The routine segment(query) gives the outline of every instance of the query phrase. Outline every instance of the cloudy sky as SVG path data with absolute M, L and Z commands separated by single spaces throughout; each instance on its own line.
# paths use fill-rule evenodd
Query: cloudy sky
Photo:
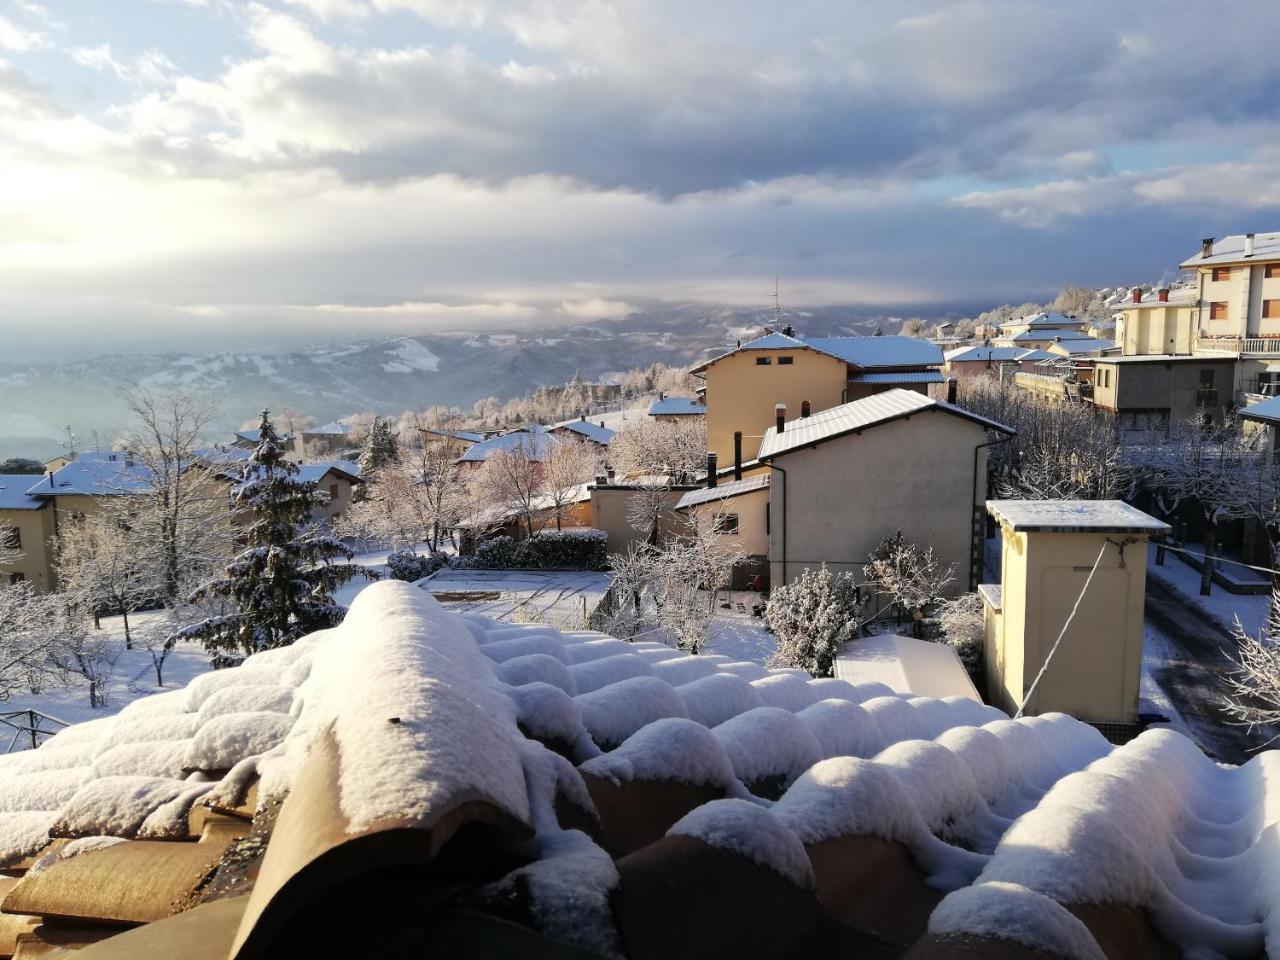
M 911 311 L 1026 298 L 1074 281 L 1097 286 L 1159 280 L 1206 235 L 1280 229 L 1280 2 L 1265 0 L 1212 4 L 1158 0 L 975 0 L 948 3 L 787 0 L 0 0 L 0 328 L 10 345 L 46 341 L 54 328 L 78 345 L 135 337 L 434 329 L 614 316 L 649 298 L 761 305 L 777 274 L 787 302 Z

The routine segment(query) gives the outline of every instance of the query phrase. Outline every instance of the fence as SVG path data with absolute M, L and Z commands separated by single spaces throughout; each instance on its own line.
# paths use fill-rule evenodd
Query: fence
M 42 743 L 43 739 L 51 736 L 69 725 L 67 722 L 34 710 L 0 712 L 0 739 L 11 730 L 12 736 L 5 749 L 5 753 L 12 753 L 20 740 L 25 742 L 19 749 L 34 749 Z

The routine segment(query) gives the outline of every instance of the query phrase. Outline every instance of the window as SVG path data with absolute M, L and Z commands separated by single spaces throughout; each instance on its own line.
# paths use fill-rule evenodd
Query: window
M 25 581 L 25 574 L 21 572 L 14 572 L 9 575 L 9 583 L 12 585 L 16 585 Z
M 1210 320 L 1227 320 L 1227 302 L 1210 302 Z
M 4 528 L 0 526 L 0 547 L 5 547 L 11 549 L 22 549 L 21 532 L 15 527 Z
M 333 483 L 329 485 L 329 494 L 331 501 L 338 499 L 339 493 L 339 487 L 337 483 Z
M 1200 371 L 1200 376 L 1199 380 L 1201 389 L 1212 389 L 1214 385 L 1215 371 L 1212 369 L 1206 369 L 1202 368 Z
M 1263 301 L 1262 308 L 1262 318 L 1280 318 L 1280 300 L 1274 299 L 1268 299 Z
M 756 365 L 770 365 L 772 362 L 772 358 L 767 356 L 756 357 Z
M 1265 265 L 1264 272 L 1264 277 L 1267 279 L 1280 279 L 1280 263 L 1269 263 Z
M 778 365 L 793 365 L 793 357 L 789 356 L 780 356 L 778 359 Z
M 1231 268 L 1227 267 L 1214 267 L 1212 270 L 1212 275 L 1211 279 L 1214 281 L 1225 281 L 1230 279 L 1231 273 Z
M 718 515 L 715 520 L 715 532 L 721 534 L 734 535 L 738 534 L 739 526 L 739 519 L 736 513 Z

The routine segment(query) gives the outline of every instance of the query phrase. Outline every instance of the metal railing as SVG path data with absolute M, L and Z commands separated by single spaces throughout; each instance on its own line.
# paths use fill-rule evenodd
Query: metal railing
M 1246 379 L 1242 384 L 1242 393 L 1268 397 L 1280 395 L 1280 380 L 1260 376 Z
M 0 727 L 4 727 L 4 732 L 13 731 L 12 736 L 4 752 L 12 753 L 20 740 L 29 740 L 29 744 L 25 742 L 19 749 L 35 749 L 43 742 L 42 738 L 50 737 L 69 725 L 67 722 L 34 710 L 0 712 Z
M 1195 340 L 1195 353 L 1214 353 L 1238 355 L 1245 354 L 1255 354 L 1269 356 L 1280 356 L 1280 338 L 1266 337 L 1247 337 L 1221 336 L 1217 337 L 1201 336 Z

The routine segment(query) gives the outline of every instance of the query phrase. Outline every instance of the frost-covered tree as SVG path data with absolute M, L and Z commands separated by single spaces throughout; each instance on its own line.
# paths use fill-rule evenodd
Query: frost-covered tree
M 940 604 L 937 611 L 937 620 L 944 641 L 955 649 L 959 658 L 976 685 L 984 683 L 985 645 L 985 627 L 983 603 L 978 593 L 966 593 Z
M 953 566 L 943 567 L 934 554 L 932 546 L 922 548 L 908 541 L 898 532 L 884 539 L 873 552 L 862 572 L 866 581 L 897 605 L 901 611 L 912 619 L 914 636 L 923 636 L 923 620 L 930 610 L 945 598 L 947 588 L 955 579 Z
M 796 578 L 772 591 L 764 613 L 765 624 L 777 639 L 778 647 L 770 665 L 784 667 L 798 667 L 817 677 L 833 677 L 835 660 L 842 645 L 854 637 L 860 626 L 865 604 L 853 576 L 848 573 L 833 573 L 824 565 L 818 568 L 805 568 Z
M 388 420 L 380 417 L 375 417 L 366 435 L 358 461 L 362 474 L 366 478 L 374 475 L 398 458 L 398 442 Z
M 704 417 L 688 417 L 676 422 L 662 421 L 651 418 L 633 424 L 618 432 L 610 442 L 609 459 L 612 466 L 622 475 L 660 475 L 670 477 L 672 484 L 689 483 L 704 470 L 707 444 Z
M 308 520 L 314 508 L 324 503 L 324 495 L 298 477 L 299 467 L 284 458 L 284 448 L 267 411 L 263 411 L 259 428 L 261 439 L 241 476 L 234 495 L 236 507 L 251 518 L 244 535 L 246 547 L 228 563 L 224 575 L 204 585 L 193 594 L 193 603 L 212 597 L 230 600 L 232 610 L 184 629 L 179 636 L 201 640 L 211 652 L 224 655 L 245 655 L 294 642 L 299 636 L 340 623 L 345 610 L 333 600 L 333 590 L 366 571 L 350 562 L 354 554 L 341 540 L 312 526 Z
M 626 521 L 631 528 L 644 536 L 646 545 L 658 547 L 663 522 L 674 517 L 674 501 L 670 493 L 671 487 L 665 476 L 646 475 L 638 478 L 627 506 Z
M 581 484 L 591 481 L 599 470 L 601 461 L 597 445 L 573 438 L 562 438 L 549 441 L 541 465 L 540 485 L 543 491 L 543 500 L 551 511 L 557 531 L 562 530 L 562 523 L 575 503 Z
M 38 689 L 46 682 L 57 678 L 58 674 L 53 655 L 60 638 L 58 628 L 58 602 L 53 596 L 38 594 L 28 582 L 9 585 L 0 585 L 0 701 L 4 701 L 18 691 Z
M 132 649 L 133 639 L 130 616 L 137 609 L 157 600 L 156 583 L 147 564 L 147 557 L 134 533 L 128 513 L 115 497 L 105 504 L 103 512 L 63 525 L 59 539 L 57 565 L 59 586 L 68 603 L 92 616 L 96 625 L 101 615 L 121 614 L 125 649 Z
M 1224 703 L 1228 711 L 1237 721 L 1252 727 L 1276 728 L 1280 723 L 1280 619 L 1275 612 L 1280 606 L 1280 597 L 1273 597 L 1268 621 L 1257 636 L 1245 630 L 1237 617 L 1233 632 L 1238 649 L 1234 657 L 1236 669 L 1225 677 L 1229 692 Z
M 20 536 L 16 527 L 0 523 L 0 566 L 17 563 L 24 554 L 20 546 Z
M 541 448 L 547 441 L 532 433 L 527 433 L 509 447 L 492 451 L 474 478 L 471 489 L 475 502 L 488 508 L 490 516 L 500 518 L 515 517 L 529 538 L 535 535 L 534 518 L 543 489 L 542 482 Z

